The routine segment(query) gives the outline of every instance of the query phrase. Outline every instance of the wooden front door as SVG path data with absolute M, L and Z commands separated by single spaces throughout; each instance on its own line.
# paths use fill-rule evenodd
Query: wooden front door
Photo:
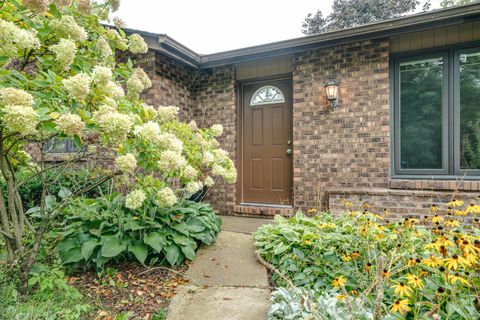
M 259 204 L 289 205 L 293 204 L 292 193 L 292 84 L 291 79 L 275 80 L 243 85 L 243 169 L 242 178 L 244 203 Z

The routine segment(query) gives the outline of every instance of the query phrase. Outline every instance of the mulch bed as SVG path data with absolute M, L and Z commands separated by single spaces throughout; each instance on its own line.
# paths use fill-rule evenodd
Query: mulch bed
M 188 280 L 184 275 L 188 267 L 187 263 L 172 269 L 165 267 L 155 267 L 149 268 L 133 263 L 119 264 L 106 269 L 105 274 L 99 277 L 96 272 L 92 271 L 78 272 L 76 275 L 69 277 L 70 284 L 74 286 L 83 294 L 88 297 L 98 305 L 97 319 L 106 320 L 114 319 L 115 314 L 130 312 L 134 314 L 128 319 L 140 319 L 149 320 L 159 310 L 168 306 L 170 300 L 176 293 L 178 287 L 188 282 Z

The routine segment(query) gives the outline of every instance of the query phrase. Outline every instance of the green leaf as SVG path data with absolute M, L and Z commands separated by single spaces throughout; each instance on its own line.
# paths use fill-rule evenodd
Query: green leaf
M 107 238 L 104 242 L 101 251 L 101 255 L 108 258 L 115 257 L 119 255 L 121 253 L 126 250 L 127 246 L 127 244 L 117 237 L 113 237 L 111 238 Z
M 183 234 L 188 236 L 189 235 L 189 231 L 186 224 L 182 223 L 177 223 L 179 224 L 172 225 L 172 229 L 173 228 Z
M 165 236 L 162 234 L 158 232 L 153 232 L 146 234 L 143 239 L 144 243 L 148 245 L 154 249 L 156 251 L 161 253 L 162 249 L 166 242 Z
M 191 245 L 186 245 L 188 246 L 181 246 L 181 249 L 186 258 L 190 260 L 194 260 L 196 255 L 195 251 L 195 247 Z
M 87 260 L 92 256 L 93 250 L 101 243 L 96 239 L 90 239 L 83 243 L 81 250 L 82 255 L 86 261 Z
M 197 217 L 192 217 L 186 221 L 186 224 L 189 231 L 195 233 L 202 232 L 206 228 L 201 218 Z
M 58 193 L 58 196 L 63 199 L 64 199 L 72 195 L 72 192 L 66 188 L 64 187 L 62 187 Z
M 136 241 L 135 244 L 130 244 L 128 248 L 129 252 L 133 253 L 139 262 L 140 262 L 143 266 L 148 255 L 148 247 L 139 241 Z
M 173 266 L 177 264 L 179 262 L 180 258 L 180 250 L 178 246 L 174 244 L 172 244 L 170 245 L 165 247 L 166 254 L 166 258 L 169 263 Z
M 69 240 L 59 244 L 58 249 L 59 255 L 61 259 L 63 264 L 66 264 L 78 262 L 82 260 L 83 256 L 81 252 L 81 247 L 78 245 L 76 243 L 73 239 L 67 239 Z
M 140 225 L 137 221 L 133 220 L 129 220 L 124 226 L 124 229 L 125 231 L 130 230 L 134 231 L 139 230 L 145 229 L 145 227 Z

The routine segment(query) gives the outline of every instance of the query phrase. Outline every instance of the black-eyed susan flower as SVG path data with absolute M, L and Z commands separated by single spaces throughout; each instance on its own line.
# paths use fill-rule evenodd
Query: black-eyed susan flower
M 372 264 L 371 262 L 367 262 L 366 267 L 365 265 L 365 270 L 368 274 L 369 273 L 371 272 Z
M 455 210 L 454 213 L 454 215 L 459 216 L 466 216 L 467 214 L 467 212 L 463 210 Z
M 466 213 L 471 214 L 479 214 L 480 212 L 480 206 L 478 205 L 473 204 L 475 203 L 470 203 L 470 205 L 465 209 Z
M 346 298 L 348 296 L 343 293 L 336 296 L 336 298 L 340 301 L 342 301 L 346 299 Z
M 412 257 L 408 259 L 407 264 L 409 266 L 415 266 L 417 263 L 416 259 Z
M 460 207 L 464 205 L 464 202 L 460 200 L 454 198 L 455 199 L 451 199 L 453 200 L 449 202 L 448 201 L 447 206 L 454 208 Z
M 390 309 L 392 312 L 397 312 L 401 314 L 406 313 L 404 312 L 410 311 L 410 307 L 408 305 L 408 300 L 406 299 L 402 300 L 395 300 L 391 306 Z
M 444 260 L 446 268 L 450 270 L 457 270 L 459 265 L 465 267 L 470 265 L 470 262 L 461 256 L 456 255 L 458 254 L 453 254 L 451 257 Z
M 396 285 L 395 285 L 390 288 L 393 288 L 395 294 L 401 297 L 406 296 L 410 296 L 413 291 L 412 289 L 403 282 L 396 282 Z
M 353 290 L 350 290 L 349 294 L 353 296 L 355 296 L 359 294 L 360 293 L 356 290 L 352 289 Z
M 443 224 L 447 227 L 451 228 L 455 228 L 460 227 L 460 222 L 458 220 L 450 219 L 448 220 Z
M 311 208 L 307 210 L 307 213 L 311 215 L 315 214 L 316 212 L 317 214 L 317 209 L 315 208 Z
M 460 242 L 459 246 L 462 251 L 468 254 L 473 254 L 477 253 L 480 249 L 476 247 L 470 242 L 467 240 L 465 239 Z
M 458 282 L 464 285 L 468 286 L 470 285 L 469 281 L 462 277 L 457 273 L 456 273 L 448 278 L 451 284 L 456 284 Z
M 389 279 L 390 277 L 390 272 L 386 269 L 385 268 L 382 272 L 382 278 L 385 279 Z
M 353 207 L 353 206 L 352 202 L 345 200 L 343 200 L 343 204 L 345 208 L 349 209 Z
M 352 260 L 352 257 L 350 255 L 344 254 L 342 255 L 342 259 L 344 262 L 348 262 Z
M 442 259 L 437 257 L 433 255 L 431 255 L 431 256 L 422 260 L 422 262 L 425 266 L 435 268 L 443 264 L 443 260 Z
M 436 214 L 439 210 L 439 206 L 435 204 L 432 204 L 429 210 L 431 212 L 429 213 Z
M 474 265 L 478 263 L 478 255 L 472 253 L 468 253 L 464 255 L 464 258 L 468 261 L 470 265 Z
M 418 276 L 411 274 L 407 274 L 406 276 L 408 284 L 410 284 L 414 289 L 416 288 L 421 289 L 424 287 L 424 283 L 423 282 Z
M 354 251 L 351 255 L 352 258 L 355 259 L 359 258 L 361 256 L 359 252 L 360 251 Z
M 335 278 L 332 280 L 332 286 L 336 288 L 339 287 L 344 287 L 346 283 L 347 280 L 346 279 L 344 276 L 340 276 Z

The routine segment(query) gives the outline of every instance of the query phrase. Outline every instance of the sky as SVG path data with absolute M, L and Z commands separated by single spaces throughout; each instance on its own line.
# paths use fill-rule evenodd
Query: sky
M 128 28 L 166 34 L 198 53 L 204 54 L 235 49 L 293 38 L 302 36 L 301 29 L 302 22 L 309 12 L 316 12 L 319 8 L 326 16 L 330 11 L 333 0 L 243 0 L 238 1 L 226 0 L 122 0 L 120 10 L 114 14 L 122 19 Z M 433 0 L 433 7 L 438 7 L 439 0 Z

